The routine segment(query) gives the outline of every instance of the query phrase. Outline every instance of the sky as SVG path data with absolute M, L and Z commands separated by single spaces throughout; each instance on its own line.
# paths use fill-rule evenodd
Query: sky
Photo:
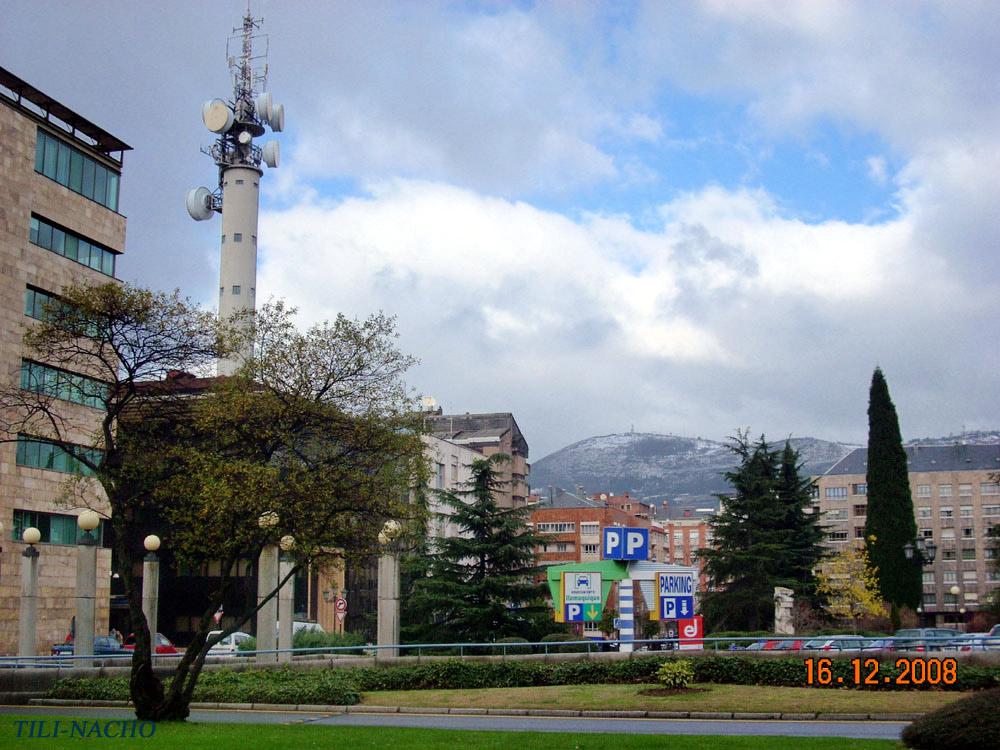
M 397 317 L 400 348 L 421 361 L 407 376 L 416 393 L 432 396 L 449 412 L 511 411 L 536 459 L 587 436 L 634 430 L 721 439 L 744 427 L 778 441 L 789 435 L 864 443 L 871 371 L 883 367 L 907 439 L 999 427 L 1000 241 L 1000 2 L 795 0 L 639 2 L 250 2 L 269 38 L 269 91 L 287 107 L 281 166 L 262 177 L 257 299 L 286 298 L 298 307 L 302 325 L 337 316 L 365 317 L 380 310 Z M 117 275 L 131 283 L 181 292 L 210 307 L 217 301 L 220 219 L 194 223 L 183 208 L 187 189 L 217 183 L 216 167 L 199 150 L 213 141 L 199 117 L 203 100 L 231 95 L 225 43 L 247 6 L 241 1 L 148 3 L 6 0 L 0 34 L 0 64 L 128 143 L 120 209 L 128 217 L 127 244 Z

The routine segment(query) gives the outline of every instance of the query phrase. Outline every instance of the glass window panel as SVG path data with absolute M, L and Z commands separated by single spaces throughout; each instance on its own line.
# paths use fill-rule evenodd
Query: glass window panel
M 38 244 L 39 222 L 36 217 L 32 217 L 30 220 L 29 238 L 32 243 Z
M 84 156 L 80 152 L 73 150 L 70 155 L 70 160 L 69 181 L 68 186 L 73 190 L 77 192 L 81 191 Z
M 103 166 L 97 165 L 95 168 L 95 175 L 94 200 L 102 204 L 106 204 L 107 180 L 107 171 Z
M 47 177 L 55 179 L 58 153 L 58 143 L 52 138 L 46 137 L 46 143 L 43 168 L 43 174 Z
M 89 198 L 93 197 L 95 174 L 95 164 L 92 160 L 84 158 L 83 167 L 83 175 L 81 189 L 82 194 Z
M 65 232 L 57 228 L 53 227 L 52 230 L 52 241 L 49 249 L 63 256 L 64 252 Z
M 39 222 L 38 241 L 39 245 L 47 249 L 51 248 L 52 242 L 52 226 L 44 222 Z
M 108 174 L 107 195 L 107 199 L 106 203 L 107 207 L 114 211 L 118 211 L 119 176 L 113 172 L 109 171 Z
M 59 515 L 54 515 L 50 517 L 50 543 L 57 544 L 75 544 L 77 536 L 77 528 L 76 519 L 72 517 Z
M 104 251 L 102 249 L 92 246 L 89 264 L 92 269 L 100 270 L 102 266 L 102 259 L 101 257 Z
M 78 246 L 78 254 L 77 261 L 82 264 L 88 265 L 92 248 L 89 242 L 81 239 Z
M 40 173 L 43 172 L 44 166 L 45 135 L 40 129 L 37 131 L 36 142 L 35 165 L 35 171 Z
M 79 239 L 76 235 L 67 234 L 65 238 L 64 247 L 64 255 L 68 258 L 75 261 L 78 257 L 78 251 Z
M 113 277 L 115 269 L 115 253 L 106 252 L 103 254 L 102 265 L 102 272 Z
M 70 158 L 71 149 L 65 144 L 60 141 L 58 144 L 58 149 L 56 175 L 56 180 L 63 185 L 69 185 L 69 180 Z

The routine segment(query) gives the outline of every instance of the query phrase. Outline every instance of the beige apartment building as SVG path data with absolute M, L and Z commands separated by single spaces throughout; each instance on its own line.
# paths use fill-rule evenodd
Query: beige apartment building
M 92 438 L 88 423 L 98 426 L 100 402 L 82 395 L 82 389 L 62 386 L 89 382 L 85 373 L 66 371 L 29 358 L 22 345 L 22 336 L 65 285 L 77 282 L 102 282 L 114 278 L 117 257 L 124 249 L 126 219 L 117 211 L 123 153 L 131 147 L 8 71 L 0 67 L 0 334 L 0 377 L 28 388 L 42 388 L 64 400 L 59 405 L 82 429 L 70 438 L 84 446 Z M 21 433 L 0 444 L 0 520 L 4 528 L 0 566 L 0 654 L 17 652 L 22 536 L 24 528 L 35 526 L 42 532 L 39 561 L 38 653 L 47 653 L 51 643 L 65 639 L 74 611 L 77 530 L 76 517 L 80 511 L 61 499 L 67 478 L 81 469 L 66 453 L 35 435 Z M 110 549 L 98 549 L 97 633 L 107 632 L 110 582 Z
M 1000 468 L 1000 444 L 982 445 L 953 444 L 906 447 L 906 451 L 918 536 L 935 543 L 937 550 L 935 562 L 923 568 L 923 611 L 930 620 L 939 624 L 968 622 L 985 601 L 990 592 L 1000 587 L 1000 579 L 995 566 L 996 549 L 989 530 L 1000 521 L 1000 488 L 996 476 Z M 818 495 L 815 501 L 826 522 L 828 543 L 834 549 L 863 540 L 867 508 L 866 449 L 856 449 L 816 479 Z M 953 586 L 960 588 L 957 595 L 950 593 Z

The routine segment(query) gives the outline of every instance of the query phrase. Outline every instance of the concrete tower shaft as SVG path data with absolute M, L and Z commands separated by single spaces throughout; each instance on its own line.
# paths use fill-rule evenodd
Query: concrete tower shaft
M 233 166 L 223 170 L 221 179 L 223 204 L 221 248 L 219 314 L 221 319 L 229 319 L 235 314 L 253 312 L 255 308 L 259 188 L 259 182 L 263 171 L 247 166 Z M 217 372 L 221 375 L 231 375 L 237 370 L 241 359 L 219 359 Z

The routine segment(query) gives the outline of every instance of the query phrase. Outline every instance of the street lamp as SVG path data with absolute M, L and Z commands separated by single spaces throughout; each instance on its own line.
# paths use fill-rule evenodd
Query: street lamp
M 37 614 L 38 599 L 37 594 L 39 552 L 35 547 L 41 540 L 41 532 L 36 527 L 27 527 L 22 534 L 22 539 L 27 546 L 22 553 L 22 587 L 20 605 L 19 630 L 19 656 L 35 656 L 37 647 L 36 640 Z
M 76 602 L 76 621 L 74 639 L 74 656 L 90 656 L 94 654 L 94 647 L 96 604 L 96 562 L 98 539 L 92 532 L 100 525 L 100 517 L 94 510 L 86 509 L 77 517 L 77 525 L 83 533 L 78 540 L 77 557 Z
M 143 539 L 143 546 L 147 553 L 143 559 L 142 609 L 147 622 L 152 646 L 151 652 L 155 654 L 156 636 L 158 629 L 158 593 L 160 573 L 160 562 L 157 553 L 161 545 L 161 540 L 156 534 L 150 534 Z
M 399 643 L 399 551 L 396 542 L 402 530 L 401 524 L 393 519 L 386 521 L 378 535 L 378 541 L 383 549 L 378 561 L 378 569 L 377 640 L 378 646 L 394 646 Z M 398 656 L 398 648 L 384 648 L 377 651 L 377 658 Z

